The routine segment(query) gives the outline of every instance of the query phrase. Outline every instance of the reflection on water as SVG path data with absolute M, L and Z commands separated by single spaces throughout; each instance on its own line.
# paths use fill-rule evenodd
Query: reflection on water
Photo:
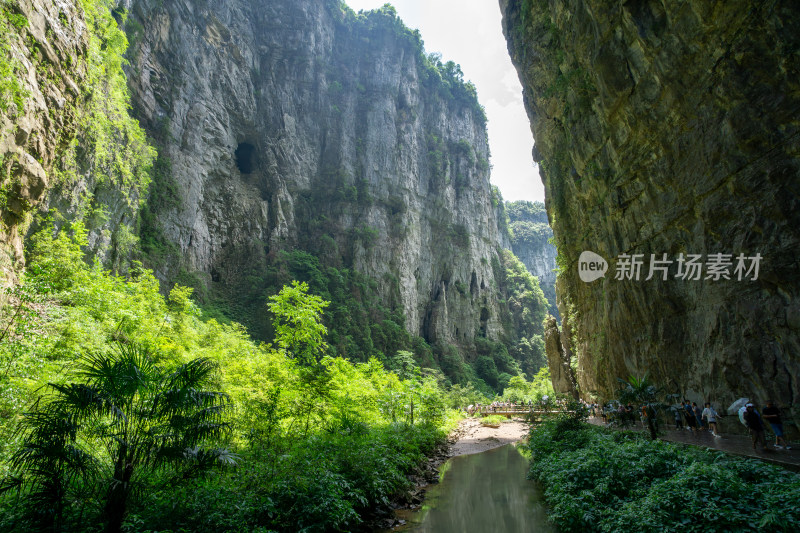
M 482 453 L 451 458 L 442 468 L 443 475 L 441 483 L 428 488 L 422 510 L 407 517 L 410 523 L 403 531 L 439 533 L 470 533 L 554 532 L 555 528 L 548 521 L 541 494 L 537 486 L 526 478 L 528 463 L 513 446 L 509 445 Z

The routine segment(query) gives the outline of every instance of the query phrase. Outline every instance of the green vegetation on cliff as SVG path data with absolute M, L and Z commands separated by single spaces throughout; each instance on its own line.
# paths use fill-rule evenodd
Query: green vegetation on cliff
M 543 367 L 547 367 L 547 360 L 544 349 L 543 322 L 547 314 L 548 302 L 537 280 L 511 251 L 503 249 L 501 257 L 503 261 L 502 290 L 507 296 L 507 309 L 503 320 L 509 323 L 508 331 L 515 331 L 518 336 L 510 345 L 508 350 L 511 356 L 520 366 L 522 371 L 532 377 Z
M 91 175 L 96 186 L 111 185 L 130 201 L 133 208 L 138 208 L 146 193 L 150 178 L 149 172 L 155 153 L 148 145 L 144 132 L 129 114 L 130 98 L 126 76 L 123 70 L 124 56 L 128 46 L 127 38 L 112 16 L 112 10 L 116 4 L 113 0 L 80 0 L 89 30 L 88 69 L 84 88 L 85 108 L 81 110 L 78 135 L 62 158 L 62 178 L 74 181 L 81 175 Z M 78 155 L 79 151 L 87 155 L 82 157 Z
M 326 266 L 315 256 L 306 251 L 279 251 L 271 261 L 266 273 L 246 272 L 241 281 L 233 286 L 233 290 L 212 294 L 211 301 L 215 303 L 208 307 L 213 316 L 241 320 L 257 338 L 267 339 L 273 336 L 272 319 L 264 310 L 263 302 L 293 280 L 309 283 L 310 290 L 331 303 L 324 320 L 327 329 L 331 353 L 356 361 L 365 362 L 370 356 L 385 361 L 399 350 L 410 350 L 424 366 L 432 366 L 431 350 L 423 339 L 410 335 L 405 328 L 405 320 L 396 302 L 384 301 L 379 295 L 377 282 L 350 268 Z
M 545 245 L 552 236 L 552 232 L 547 221 L 547 215 L 543 204 L 539 202 L 518 201 L 505 203 L 506 212 L 510 221 L 509 226 L 512 238 L 512 246 L 516 247 L 521 246 L 540 247 Z
M 3 243 L 7 245 L 35 231 L 48 215 L 59 222 L 82 220 L 90 233 L 94 253 L 116 268 L 124 268 L 138 240 L 132 230 L 137 212 L 149 185 L 151 165 L 155 155 L 137 121 L 129 115 L 130 98 L 123 66 L 127 40 L 111 13 L 116 3 L 109 0 L 76 0 L 74 4 L 22 3 L 3 1 L 0 6 L 0 120 L 12 126 L 0 133 L 0 143 L 5 151 L 0 167 L 0 212 L 5 223 Z M 35 209 L 43 203 L 50 212 L 42 217 L 35 217 Z
M 387 3 L 383 7 L 368 11 L 356 13 L 343 2 L 339 2 L 343 21 L 348 30 L 356 36 L 365 35 L 380 38 L 382 33 L 388 29 L 402 41 L 410 43 L 416 55 L 418 70 L 424 85 L 433 89 L 446 101 L 453 101 L 471 108 L 485 127 L 486 121 L 485 110 L 478 100 L 476 88 L 472 82 L 466 81 L 459 65 L 452 61 L 442 62 L 441 55 L 436 53 L 426 54 L 419 30 L 410 30 L 397 15 L 396 9 L 392 5 Z
M 540 285 L 549 303 L 549 313 L 560 320 L 560 315 L 556 305 L 555 282 L 555 270 L 558 258 L 554 243 L 553 231 L 550 227 L 544 204 L 540 202 L 517 201 L 505 203 L 505 210 L 508 216 L 508 224 L 512 248 L 514 252 L 534 275 L 538 277 Z
M 84 104 L 77 110 L 78 122 L 76 134 L 56 162 L 57 183 L 65 195 L 85 183 L 92 184 L 71 204 L 77 211 L 72 217 L 84 220 L 88 229 L 103 234 L 104 249 L 95 250 L 116 268 L 125 268 L 138 243 L 138 238 L 130 229 L 147 194 L 155 154 L 138 122 L 129 114 L 130 98 L 126 76 L 123 70 L 125 52 L 128 45 L 127 38 L 112 15 L 115 2 L 108 0 L 81 0 L 89 30 L 88 36 L 87 75 L 82 88 Z M 109 229 L 108 223 L 112 216 L 116 218 Z M 112 206 L 110 198 L 118 199 Z
M 27 95 L 19 80 L 19 73 L 22 67 L 21 63 L 18 58 L 13 55 L 10 39 L 14 32 L 26 26 L 28 22 L 24 16 L 12 12 L 12 0 L 1 0 L 0 5 L 0 112 L 5 113 L 10 110 L 22 111 L 24 99 Z

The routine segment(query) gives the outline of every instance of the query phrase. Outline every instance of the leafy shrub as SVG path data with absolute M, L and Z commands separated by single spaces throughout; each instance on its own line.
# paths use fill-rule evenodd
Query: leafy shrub
M 494 425 L 503 423 L 509 420 L 503 415 L 491 415 L 480 418 L 482 424 Z
M 796 531 L 800 529 L 800 476 L 761 462 L 661 441 L 650 440 L 637 433 L 613 432 L 564 419 L 547 422 L 532 431 L 528 446 L 532 459 L 530 475 L 543 483 L 551 520 L 563 531 L 645 532 L 658 531 L 758 531 L 768 527 L 778 531 Z
M 203 318 L 203 311 L 192 301 L 190 288 L 175 286 L 165 299 L 152 273 L 139 267 L 125 279 L 83 262 L 81 251 L 86 235 L 77 224 L 72 236 L 43 229 L 29 254 L 29 273 L 17 296 L 21 303 L 0 309 L 9 333 L 0 340 L 0 358 L 3 362 L 0 433 L 4 437 L 0 451 L 0 469 L 5 487 L 16 480 L 8 477 L 13 455 L 31 440 L 31 433 L 14 431 L 47 382 L 64 388 L 63 369 L 80 354 L 93 353 L 101 360 L 112 360 L 118 343 L 158 354 L 158 365 L 177 369 L 198 358 L 219 369 L 210 385 L 226 395 L 231 427 L 226 444 L 240 457 L 239 466 L 224 472 L 201 473 L 197 453 L 187 468 L 135 468 L 137 489 L 128 496 L 122 529 L 141 530 L 256 531 L 262 530 L 301 531 L 353 530 L 367 514 L 407 486 L 407 475 L 441 442 L 452 422 L 439 375 L 420 372 L 409 351 L 398 355 L 397 373 L 386 370 L 376 357 L 357 364 L 325 353 L 324 329 L 319 322 L 326 306 L 297 283 L 272 302 L 281 303 L 277 331 L 285 350 L 252 341 L 242 326 Z M 19 531 L 59 523 L 71 530 L 92 530 L 101 527 L 104 502 L 109 483 L 93 483 L 94 475 L 74 476 L 64 482 L 59 464 L 40 472 L 54 472 L 56 498 L 38 508 L 56 510 L 37 517 L 26 501 L 33 501 L 36 479 L 16 491 L 0 494 L 0 531 Z M 53 443 L 55 449 L 84 451 L 87 465 L 106 463 L 114 444 L 103 441 L 103 429 L 117 435 L 112 414 L 76 430 L 78 441 L 69 436 L 68 426 Z M 141 444 L 161 434 L 157 431 L 136 439 Z M 310 357 L 289 358 L 311 347 Z M 301 327 L 288 327 L 299 312 Z M 137 397 L 146 402 L 152 388 Z M 159 453 L 141 455 L 156 459 Z M 113 466 L 104 469 L 115 476 Z M 25 306 L 24 317 L 16 313 Z

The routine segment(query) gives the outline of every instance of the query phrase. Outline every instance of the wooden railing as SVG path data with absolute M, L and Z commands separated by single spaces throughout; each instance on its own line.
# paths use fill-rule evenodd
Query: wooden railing
M 560 411 L 555 409 L 551 410 L 544 410 L 537 406 L 532 407 L 520 405 L 514 406 L 481 406 L 472 412 L 480 416 L 495 415 L 505 416 L 508 418 L 515 416 L 524 416 L 535 422 L 540 422 L 543 420 L 556 416 Z

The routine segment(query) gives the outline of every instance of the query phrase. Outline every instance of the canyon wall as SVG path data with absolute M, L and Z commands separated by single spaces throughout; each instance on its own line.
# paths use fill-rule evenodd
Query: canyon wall
M 4 77 L 0 91 L 0 168 L 2 231 L 0 235 L 0 271 L 5 282 L 13 281 L 24 263 L 23 246 L 25 231 L 31 222 L 33 209 L 40 204 L 53 182 L 52 175 L 58 157 L 76 134 L 78 118 L 75 108 L 82 105 L 81 85 L 87 73 L 88 32 L 80 10 L 74 5 L 58 6 L 48 1 L 22 0 L 12 8 L 4 5 L 0 23 L 0 68 Z
M 516 201 L 506 203 L 506 210 L 509 221 L 509 229 L 511 233 L 511 249 L 531 273 L 538 278 L 540 286 L 549 303 L 548 312 L 558 320 L 560 317 L 556 303 L 555 291 L 557 250 L 550 240 L 553 236 L 544 205 L 540 202 Z
M 176 283 L 192 286 L 209 316 L 240 321 L 260 339 L 272 338 L 265 299 L 295 276 L 336 301 L 329 322 L 348 321 L 347 328 L 333 328 L 332 349 L 339 355 L 391 357 L 398 348 L 413 349 L 422 365 L 438 366 L 460 383 L 484 376 L 494 387 L 521 369 L 534 374 L 544 360 L 541 292 L 508 249 L 503 199 L 490 185 L 486 119 L 473 85 L 465 81 L 458 65 L 425 53 L 419 32 L 407 29 L 390 6 L 358 15 L 339 2 L 268 0 L 212 3 L 180 0 L 89 0 L 46 2 L 24 0 L 3 10 L 1 48 L 10 52 L 0 66 L 13 74 L 2 86 L 2 218 L 3 270 L 9 283 L 24 266 L 23 246 L 40 230 L 88 231 L 87 257 L 125 276 L 137 260 L 155 271 L 165 293 Z M 485 376 L 463 365 L 481 357 Z
M 63 1 L 22 0 L 3 4 L 0 13 L 0 68 L 4 77 L 0 86 L 0 202 L 0 273 L 5 284 L 13 284 L 25 264 L 24 249 L 30 236 L 44 227 L 62 228 L 80 222 L 87 232 L 87 255 L 120 272 L 125 271 L 137 242 L 136 227 L 140 206 L 149 184 L 151 163 L 155 155 L 139 125 L 128 113 L 129 99 L 121 63 L 126 44 L 125 37 L 111 11 L 112 0 Z
M 524 86 L 524 98 L 536 143 L 533 155 L 542 168 L 547 208 L 563 268 L 557 283 L 559 307 L 572 332 L 560 339 L 578 358 L 577 379 L 582 393 L 613 397 L 618 378 L 647 373 L 656 384 L 696 401 L 710 400 L 723 407 L 743 395 L 792 407 L 794 421 L 800 420 L 800 276 L 798 251 L 800 247 L 800 121 L 800 33 L 800 8 L 793 2 L 662 2 L 641 0 L 613 3 L 590 0 L 500 0 L 509 51 Z M 606 276 L 583 282 L 602 261 L 578 263 L 583 251 L 592 251 L 608 261 Z
M 162 281 L 190 281 L 200 292 L 250 295 L 283 251 L 306 250 L 327 266 L 351 268 L 376 281 L 381 299 L 402 312 L 407 330 L 433 344 L 455 345 L 474 355 L 475 337 L 512 342 L 514 334 L 504 295 L 502 247 L 509 244 L 497 225 L 503 205 L 490 186 L 485 117 L 472 85 L 464 81 L 458 65 L 425 55 L 419 34 L 406 28 L 390 7 L 359 15 L 338 2 L 266 0 L 210 3 L 181 0 L 153 1 L 131 2 L 126 30 L 131 41 L 129 72 L 135 113 L 156 140 L 165 172 L 154 175 L 150 226 L 143 228 L 142 240 L 156 244 L 148 259 Z M 264 295 L 252 306 L 263 306 Z

